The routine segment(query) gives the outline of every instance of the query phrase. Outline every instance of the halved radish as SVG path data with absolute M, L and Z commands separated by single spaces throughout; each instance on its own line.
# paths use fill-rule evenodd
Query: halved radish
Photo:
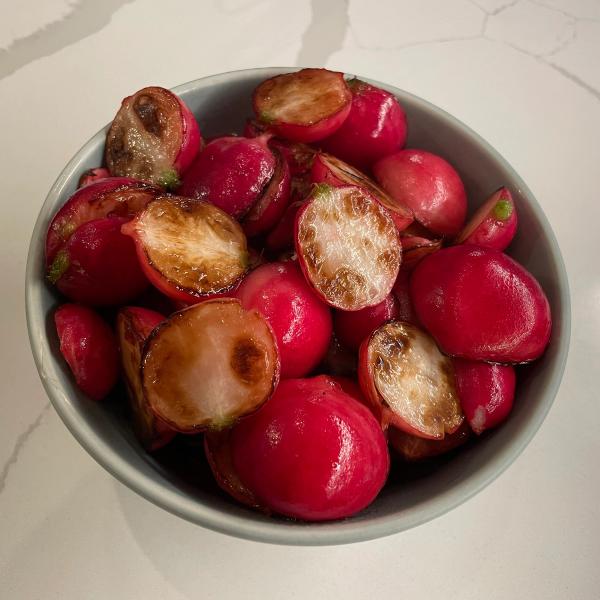
M 255 90 L 253 96 L 254 110 L 259 120 L 282 137 L 301 142 L 314 142 L 330 135 L 340 127 L 350 112 L 352 96 L 342 73 L 329 71 L 325 69 L 307 68 L 294 73 L 278 75 L 263 82 Z
M 111 177 L 110 172 L 106 168 L 100 167 L 95 167 L 87 170 L 80 176 L 77 187 L 80 188 L 90 184 Z
M 198 125 L 192 113 L 182 100 L 168 90 L 160 87 L 147 87 L 124 99 L 119 110 L 112 123 L 107 135 L 105 157 L 108 168 L 112 175 L 125 176 L 151 182 L 170 189 L 177 187 L 180 176 L 192 162 L 201 145 L 201 137 Z
M 149 450 L 156 450 L 168 443 L 177 433 L 154 414 L 144 396 L 141 377 L 141 365 L 143 345 L 155 327 L 165 320 L 164 316 L 154 311 L 138 307 L 123 307 L 117 315 L 117 329 L 122 367 L 129 398 L 134 430 L 136 435 L 144 447 Z
M 455 240 L 455 244 L 473 244 L 491 248 L 502 251 L 508 246 L 514 237 L 517 227 L 517 213 L 511 193 L 506 187 L 502 187 L 493 194 L 475 213 Z
M 405 205 L 395 200 L 366 175 L 357 169 L 332 155 L 321 152 L 315 156 L 311 172 L 311 180 L 315 183 L 326 183 L 333 186 L 355 185 L 365 189 L 383 206 L 387 209 L 399 231 L 403 230 L 413 222 L 414 218 L 412 211 Z
M 453 369 L 450 359 L 441 354 L 434 341 L 428 334 L 411 324 L 399 321 L 393 321 L 378 328 L 361 346 L 359 353 L 359 382 L 364 393 L 376 412 L 384 429 L 392 425 L 412 435 L 433 439 L 440 439 L 456 430 L 464 420 L 456 390 Z
M 173 299 L 193 302 L 205 296 L 230 290 L 244 274 L 248 267 L 248 256 L 246 239 L 239 224 L 223 211 L 210 203 L 176 196 L 161 196 L 150 202 L 136 218 L 123 226 L 122 231 L 135 240 L 139 258 L 149 280 L 164 293 Z
M 411 235 L 401 235 L 401 242 L 403 254 L 402 269 L 409 271 L 413 269 L 424 257 L 439 250 L 442 246 L 442 239 L 432 239 Z
M 343 310 L 357 310 L 378 304 L 388 295 L 398 274 L 401 258 L 401 248 L 397 230 L 387 211 L 364 189 L 357 187 L 333 187 L 326 184 L 316 184 L 306 205 L 301 207 L 296 217 L 295 234 L 296 249 L 302 269 L 307 279 L 327 303 Z
M 279 376 L 279 359 L 276 340 L 266 320 L 257 311 L 245 311 L 237 299 L 223 298 L 195 305 L 172 315 L 155 330 L 146 343 L 142 364 L 142 377 L 145 396 L 154 412 L 174 429 L 186 433 L 227 427 L 243 416 L 255 411 L 268 399 L 276 387 Z
M 266 232 L 272 229 L 280 220 L 287 207 L 290 198 L 291 186 L 290 170 L 288 164 L 279 151 L 275 150 L 276 165 L 272 178 L 264 189 L 261 196 L 255 203 L 247 214 L 243 221 L 242 226 L 247 236 L 252 237 Z

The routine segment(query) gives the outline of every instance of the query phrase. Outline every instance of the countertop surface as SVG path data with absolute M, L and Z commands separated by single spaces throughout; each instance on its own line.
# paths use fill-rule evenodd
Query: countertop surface
M 1 163 L 0 272 L 3 276 L 0 321 L 0 598 L 23 599 L 345 598 L 544 599 L 594 599 L 600 596 L 600 513 L 600 425 L 597 384 L 600 353 L 599 203 L 600 141 L 600 0 L 537 0 L 309 1 L 243 0 L 154 2 L 149 0 L 3 0 L 0 27 L 0 116 L 3 147 Z M 561 245 L 570 280 L 573 314 L 571 350 L 561 389 L 543 427 L 519 459 L 496 481 L 470 501 L 431 523 L 384 539 L 341 547 L 287 548 L 243 541 L 206 530 L 166 513 L 125 488 L 99 467 L 71 436 L 50 405 L 36 373 L 27 339 L 24 309 L 24 274 L 27 248 L 36 215 L 54 179 L 74 152 L 115 114 L 121 98 L 148 84 L 170 87 L 209 74 L 250 67 L 279 65 L 326 66 L 386 81 L 437 104 L 471 126 L 502 153 L 526 181 L 543 206 Z

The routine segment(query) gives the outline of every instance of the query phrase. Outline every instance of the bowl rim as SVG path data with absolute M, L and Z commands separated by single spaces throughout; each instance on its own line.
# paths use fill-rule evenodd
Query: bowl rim
M 461 130 L 462 134 L 489 153 L 513 178 L 529 201 L 529 207 L 544 230 L 558 274 L 561 309 L 561 334 L 557 342 L 556 362 L 558 366 L 551 374 L 547 387 L 548 398 L 513 444 L 504 449 L 464 483 L 449 490 L 422 504 L 417 514 L 397 514 L 355 521 L 347 520 L 312 524 L 275 521 L 263 522 L 208 506 L 166 487 L 164 483 L 134 469 L 79 416 L 52 372 L 53 361 L 44 359 L 44 344 L 39 341 L 40 332 L 45 331 L 44 317 L 35 301 L 34 285 L 39 279 L 39 256 L 45 235 L 46 215 L 63 189 L 86 149 L 104 138 L 108 124 L 90 138 L 71 158 L 56 179 L 39 211 L 29 244 L 25 278 L 25 299 L 28 336 L 37 371 L 50 401 L 69 431 L 93 458 L 119 481 L 151 502 L 173 514 L 212 530 L 249 540 L 286 545 L 332 545 L 370 540 L 401 532 L 439 517 L 467 501 L 494 481 L 518 458 L 537 432 L 554 402 L 565 369 L 571 334 L 571 313 L 569 283 L 562 255 L 553 230 L 536 198 L 513 168 L 487 141 L 457 118 L 422 98 L 393 86 L 358 75 L 360 79 L 420 105 Z M 295 71 L 301 67 L 265 67 L 253 69 L 235 70 L 196 79 L 172 88 L 178 94 L 194 90 L 201 84 L 224 82 L 241 78 L 267 77 Z

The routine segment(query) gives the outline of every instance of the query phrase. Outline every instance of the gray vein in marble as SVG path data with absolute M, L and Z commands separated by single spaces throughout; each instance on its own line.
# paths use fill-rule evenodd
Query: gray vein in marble
M 310 22 L 302 37 L 301 46 L 296 62 L 298 66 L 324 66 L 332 55 L 342 47 L 349 25 L 348 5 L 350 0 L 333 0 L 326 2 L 319 0 L 311 0 L 311 6 L 312 14 Z
M 99 31 L 109 23 L 113 14 L 122 6 L 135 0 L 80 0 L 72 5 L 72 11 L 61 19 L 53 22 L 41 28 L 29 35 L 14 41 L 5 49 L 0 49 L 0 80 L 14 73 L 23 67 L 36 60 L 53 54 Z
M 11 470 L 12 466 L 16 464 L 20 454 L 33 432 L 39 427 L 43 419 L 51 404 L 48 402 L 43 408 L 38 416 L 17 439 L 12 451 L 2 469 L 0 473 L 0 493 L 2 493 Z
M 567 24 L 571 26 L 571 31 L 569 36 L 568 36 L 552 50 L 545 53 L 539 55 L 542 57 L 548 57 L 556 55 L 577 40 L 577 23 L 575 19 L 569 17 L 569 21 Z
M 554 6 L 549 5 L 543 2 L 543 0 L 528 0 L 533 4 L 561 14 L 566 17 L 578 21 L 596 22 L 600 22 L 600 20 L 595 18 L 587 17 L 579 17 L 572 13 L 563 10 Z
M 489 11 L 484 7 L 478 4 L 476 0 L 469 0 L 471 4 L 475 6 L 487 15 L 490 16 L 494 16 L 500 13 L 513 6 L 519 2 L 519 0 L 510 0 L 505 4 L 491 11 Z

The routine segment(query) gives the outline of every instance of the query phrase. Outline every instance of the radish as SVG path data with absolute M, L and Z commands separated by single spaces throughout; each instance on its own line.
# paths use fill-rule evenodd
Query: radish
M 283 379 L 270 401 L 253 415 L 241 421 L 231 432 L 230 444 L 233 466 L 243 484 L 249 488 L 259 501 L 274 512 L 290 517 L 310 521 L 321 521 L 346 517 L 356 514 L 371 503 L 384 485 L 389 469 L 389 454 L 384 436 L 377 422 L 367 408 L 342 391 L 339 386 L 325 375 L 310 379 Z
M 175 196 L 163 196 L 155 199 L 134 219 L 123 226 L 121 231 L 135 240 L 138 256 L 147 277 L 156 287 L 172 299 L 193 302 L 211 295 L 227 292 L 233 288 L 247 271 L 249 261 L 246 239 L 238 223 L 217 207 L 206 202 Z
M 432 239 L 411 235 L 401 235 L 400 242 L 401 240 L 403 258 L 402 265 L 402 269 L 409 271 L 413 269 L 424 257 L 437 251 L 442 247 L 442 239 Z
M 273 138 L 269 141 L 269 145 L 272 149 L 280 152 L 288 164 L 292 176 L 308 174 L 312 167 L 316 154 L 316 150 L 308 145 L 279 138 Z
M 358 310 L 381 303 L 391 290 L 398 273 L 401 257 L 401 249 L 397 230 L 387 211 L 363 189 L 351 186 L 334 188 L 326 184 L 317 184 L 308 200 L 300 209 L 296 217 L 295 234 L 296 253 L 305 276 L 321 297 L 331 306 L 345 310 Z
M 107 169 L 100 167 L 95 167 L 87 170 L 80 176 L 77 187 L 80 188 L 95 182 L 111 177 L 110 173 Z
M 551 330 L 551 317 L 549 303 L 537 280 L 525 269 L 508 256 L 496 250 L 471 245 L 459 245 L 440 250 L 421 261 L 411 275 L 410 292 L 419 320 L 432 335 L 445 353 L 469 359 L 505 363 L 519 363 L 531 361 L 542 355 L 549 341 Z
M 229 136 L 217 138 L 211 141 L 198 156 L 185 175 L 179 193 L 184 196 L 211 202 L 235 218 L 242 218 L 257 201 L 274 174 L 276 163 L 275 157 L 267 143 L 271 134 L 266 134 L 256 138 L 244 138 L 236 136 Z
M 384 429 L 392 425 L 412 435 L 433 439 L 442 439 L 456 430 L 464 420 L 455 386 L 451 360 L 441 354 L 432 338 L 413 324 L 397 321 L 382 325 L 361 344 L 359 355 L 359 380 L 361 388 Z
M 297 200 L 288 205 L 280 221 L 267 236 L 265 240 L 265 247 L 272 252 L 280 252 L 294 247 L 294 229 L 297 214 L 300 208 L 304 205 L 304 201 Z
M 433 233 L 445 236 L 453 236 L 459 232 L 464 223 L 467 207 L 466 193 L 460 177 L 453 167 L 441 157 L 423 150 L 407 149 L 392 154 L 381 159 L 373 165 L 373 172 L 378 182 L 396 201 L 412 209 L 416 220 Z
M 352 104 L 348 117 L 332 135 L 321 141 L 321 145 L 326 151 L 359 168 L 365 170 L 378 160 L 401 149 L 406 142 L 407 130 L 406 116 L 397 99 L 391 94 L 382 89 L 354 78 L 348 82 L 352 95 Z
M 143 393 L 141 375 L 141 363 L 143 346 L 146 340 L 154 329 L 165 320 L 164 316 L 154 311 L 138 307 L 123 307 L 117 315 L 117 329 L 122 369 L 127 388 L 134 430 L 136 435 L 144 447 L 150 451 L 156 450 L 162 447 L 172 440 L 177 433 L 153 413 Z
M 339 128 L 347 117 L 351 108 L 352 96 L 342 73 L 320 69 L 308 68 L 293 73 L 279 75 L 262 82 L 255 90 L 253 96 L 253 104 L 258 120 L 282 137 L 299 142 L 312 142 L 320 140 L 330 135 Z
M 388 441 L 393 450 L 403 458 L 406 462 L 414 462 L 424 460 L 445 454 L 457 448 L 467 442 L 471 436 L 471 431 L 467 422 L 463 421 L 459 428 L 455 432 L 445 435 L 444 439 L 427 439 L 408 434 L 400 429 L 391 426 L 388 430 Z
M 144 393 L 153 411 L 172 428 L 183 433 L 192 433 L 210 429 L 218 430 L 232 425 L 237 419 L 258 409 L 270 396 L 277 385 L 279 374 L 279 360 L 276 340 L 266 320 L 257 311 L 245 311 L 237 299 L 223 298 L 202 303 L 173 314 L 155 330 L 146 343 L 142 363 L 142 377 Z
M 405 321 L 418 326 L 419 324 L 410 296 L 409 285 L 410 272 L 406 270 L 401 269 L 395 282 L 392 291 L 397 300 L 397 319 L 401 321 Z
M 513 405 L 516 381 L 515 370 L 511 365 L 490 364 L 454 358 L 453 362 L 456 379 L 456 383 L 462 409 L 471 428 L 476 434 L 480 434 L 484 431 L 500 424 L 508 417 Z
M 456 239 L 454 244 L 470 244 L 482 246 L 502 251 L 508 246 L 516 234 L 517 226 L 517 213 L 511 193 L 507 188 L 503 187 L 496 191 L 475 213 Z
M 54 312 L 54 321 L 60 343 L 60 350 L 75 378 L 77 386 L 92 400 L 100 400 L 107 396 L 117 382 L 119 370 L 119 362 L 116 338 L 110 328 L 97 313 L 86 307 L 75 304 L 63 304 Z
M 348 164 L 329 154 L 319 153 L 314 160 L 311 172 L 311 180 L 315 183 L 326 183 L 336 187 L 350 185 L 355 185 L 365 189 L 383 206 L 387 209 L 399 231 L 403 230 L 413 222 L 414 217 L 411 210 L 404 205 L 394 200 L 380 187 L 362 172 Z
M 320 370 L 332 376 L 355 377 L 357 370 L 357 354 L 341 344 L 334 334 L 331 338 L 329 345 Z
M 137 257 L 134 242 L 121 233 L 121 227 L 128 219 L 116 217 L 91 220 L 83 224 L 72 234 L 63 248 L 58 251 L 48 269 L 47 278 L 70 300 L 94 306 L 112 306 L 126 303 L 140 294 L 147 288 L 149 283 L 143 272 Z
M 371 334 L 374 330 L 387 321 L 398 318 L 399 314 L 399 309 L 398 302 L 393 294 L 388 294 L 381 303 L 356 311 L 346 311 L 336 310 L 334 314 L 334 325 L 337 338 L 343 344 L 352 350 L 357 351 L 363 340 Z
M 306 281 L 297 265 L 291 261 L 284 263 L 271 263 L 260 266 L 245 277 L 235 294 L 246 310 L 254 309 L 263 315 L 271 327 L 277 340 L 281 365 L 281 377 L 288 378 L 304 376 L 314 369 L 326 353 L 332 332 L 332 321 L 329 307 L 320 300 Z
M 370 409 L 368 402 L 366 401 L 357 381 L 354 379 L 346 376 L 336 375 L 334 376 L 329 376 L 329 378 L 337 384 L 348 395 Z
M 192 113 L 182 100 L 170 91 L 160 87 L 147 87 L 124 99 L 118 112 L 113 121 L 107 134 L 105 156 L 107 167 L 112 175 L 130 177 L 154 183 L 170 189 L 177 187 L 182 173 L 188 168 L 194 159 L 201 145 L 201 137 L 198 125 Z

